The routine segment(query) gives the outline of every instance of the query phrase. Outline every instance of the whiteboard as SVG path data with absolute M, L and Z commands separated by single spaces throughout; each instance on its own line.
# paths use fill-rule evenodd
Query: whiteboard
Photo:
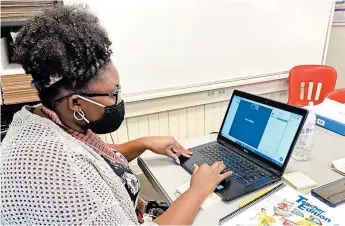
M 92 11 L 97 15 L 107 31 L 113 43 L 112 48 L 114 53 L 112 59 L 120 74 L 122 89 L 125 94 L 129 94 L 197 86 L 285 72 L 290 70 L 293 66 L 303 64 L 322 64 L 324 50 L 327 38 L 328 28 L 333 5 L 331 0 L 201 0 L 121 0 L 105 1 L 81 0 L 77 2 L 87 3 Z

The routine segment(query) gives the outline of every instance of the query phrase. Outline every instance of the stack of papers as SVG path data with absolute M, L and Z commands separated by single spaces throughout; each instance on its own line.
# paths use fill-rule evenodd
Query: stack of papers
M 301 172 L 294 172 L 292 173 L 284 174 L 282 178 L 286 183 L 292 187 L 297 190 L 301 190 L 316 187 L 317 185 L 317 183 L 309 177 Z
M 41 13 L 44 9 L 51 8 L 54 6 L 56 1 L 52 0 L 1 0 L 1 21 L 12 21 L 25 20 L 31 18 L 35 15 Z
M 1 84 L 3 103 L 6 104 L 15 104 L 22 103 L 40 101 L 36 90 L 31 87 L 31 82 L 32 78 L 31 75 L 25 74 L 25 72 L 19 64 L 9 64 L 1 73 Z

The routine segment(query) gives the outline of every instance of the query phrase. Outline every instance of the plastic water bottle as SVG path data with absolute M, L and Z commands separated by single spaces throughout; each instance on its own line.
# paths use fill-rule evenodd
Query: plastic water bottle
M 313 112 L 313 102 L 309 102 L 309 103 L 308 107 L 306 107 L 309 111 L 309 113 L 305 123 L 300 134 L 295 146 L 294 150 L 292 154 L 292 158 L 298 161 L 308 161 L 310 158 L 311 154 L 311 150 L 316 121 L 316 116 Z

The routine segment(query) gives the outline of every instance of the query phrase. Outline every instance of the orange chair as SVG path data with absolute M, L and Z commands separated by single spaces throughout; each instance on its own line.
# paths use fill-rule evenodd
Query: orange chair
M 335 90 L 329 93 L 328 92 L 327 98 L 331 99 L 338 102 L 345 104 L 345 88 L 341 89 Z
M 304 106 L 308 105 L 309 101 L 313 101 L 314 105 L 321 103 L 324 99 L 328 93 L 334 90 L 337 78 L 337 73 L 335 69 L 329 66 L 321 65 L 301 65 L 293 67 L 289 74 L 289 93 L 288 104 L 299 106 Z

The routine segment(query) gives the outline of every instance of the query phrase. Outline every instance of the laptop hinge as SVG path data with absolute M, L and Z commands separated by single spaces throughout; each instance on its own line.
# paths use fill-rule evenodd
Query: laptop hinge
M 278 176 L 282 176 L 282 172 L 276 170 L 262 162 L 242 152 L 237 148 L 219 139 L 217 139 L 217 142 L 230 149 L 234 151 L 238 154 L 253 162 L 267 170 L 274 173 L 274 174 Z

